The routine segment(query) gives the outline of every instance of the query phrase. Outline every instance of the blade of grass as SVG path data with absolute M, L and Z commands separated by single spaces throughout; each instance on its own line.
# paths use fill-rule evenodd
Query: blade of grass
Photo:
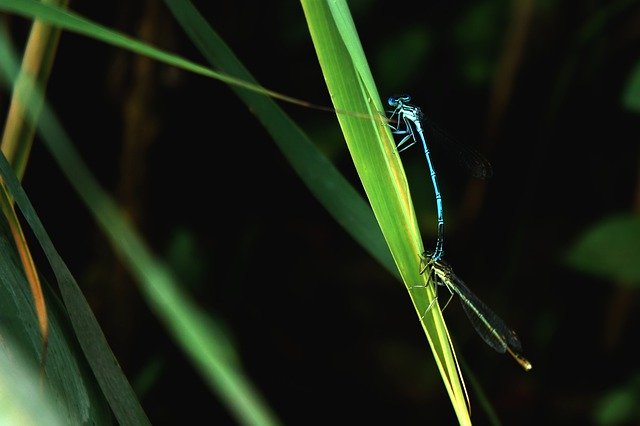
M 404 172 L 388 127 L 383 121 L 367 121 L 344 115 L 337 115 L 354 163 L 381 229 L 419 317 L 422 317 L 422 324 L 460 424 L 470 424 L 466 395 L 452 347 L 440 310 L 435 308 L 424 314 L 434 296 L 431 286 L 417 290 L 415 286 L 425 283 L 425 277 L 419 274 L 420 253 L 424 251 Z M 330 2 L 302 0 L 302 4 L 317 54 L 334 106 L 339 110 L 350 110 L 374 115 L 383 113 L 383 108 L 346 3 L 340 0 Z

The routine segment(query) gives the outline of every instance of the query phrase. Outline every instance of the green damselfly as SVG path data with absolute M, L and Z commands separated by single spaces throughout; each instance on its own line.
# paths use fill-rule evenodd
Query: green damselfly
M 532 364 L 521 354 L 522 346 L 515 332 L 467 287 L 465 283 L 456 275 L 450 265 L 443 260 L 434 260 L 428 256 L 423 258 L 421 273 L 428 272 L 430 277 L 430 282 L 446 287 L 452 295 L 456 294 L 460 298 L 463 309 L 476 331 L 486 343 L 498 352 L 503 353 L 507 352 L 527 371 L 532 370 Z M 427 308 L 427 312 L 432 307 L 433 303 Z

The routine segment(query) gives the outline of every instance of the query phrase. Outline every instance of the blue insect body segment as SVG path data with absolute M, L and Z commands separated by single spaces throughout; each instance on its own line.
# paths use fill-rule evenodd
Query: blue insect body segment
M 438 261 L 443 257 L 444 251 L 444 221 L 442 199 L 437 181 L 435 169 L 432 161 L 429 148 L 427 144 L 422 121 L 424 116 L 420 108 L 408 103 L 412 99 L 407 95 L 388 97 L 388 104 L 395 109 L 391 112 L 390 119 L 398 121 L 396 126 L 390 125 L 393 134 L 404 136 L 397 144 L 400 153 L 415 144 L 419 138 L 422 143 L 434 190 L 436 202 L 438 227 L 436 246 L 434 251 L 431 256 L 431 260 Z M 402 147 L 406 142 L 409 145 Z

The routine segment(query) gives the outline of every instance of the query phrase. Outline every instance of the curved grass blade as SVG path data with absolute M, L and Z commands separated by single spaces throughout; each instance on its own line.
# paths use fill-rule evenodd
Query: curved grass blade
M 422 324 L 460 424 L 470 424 L 464 388 L 446 328 L 439 309 L 432 309 L 425 315 L 428 305 L 434 296 L 431 285 L 415 292 L 416 284 L 425 282 L 425 278 L 419 276 L 420 259 L 418 254 L 424 251 L 405 175 L 393 140 L 388 127 L 382 120 L 372 121 L 359 120 L 349 116 L 337 115 L 339 120 L 346 142 L 370 203 L 398 269 L 409 292 L 417 313 L 422 319 Z M 322 2 L 310 0 L 302 0 L 302 4 L 318 57 L 334 106 L 339 110 L 351 110 L 368 114 L 381 116 L 384 111 L 347 6 L 344 1 Z

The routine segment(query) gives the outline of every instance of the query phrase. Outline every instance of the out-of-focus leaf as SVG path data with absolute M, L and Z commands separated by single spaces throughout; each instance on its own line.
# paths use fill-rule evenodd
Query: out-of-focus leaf
M 577 269 L 589 273 L 636 286 L 640 283 L 640 217 L 632 215 L 623 215 L 608 218 L 595 225 L 584 233 L 573 246 L 570 250 L 566 259 L 569 264 Z
M 4 338 L 0 347 L 0 425 L 45 425 L 55 426 L 76 423 L 80 423 L 80 419 L 63 421 L 61 413 L 55 409 L 50 394 L 41 392 L 37 370 L 27 366 L 23 360 L 22 351 L 13 345 L 10 339 Z M 4 337 L 4 332 L 0 332 Z
M 634 67 L 628 79 L 623 92 L 622 97 L 622 103 L 625 108 L 636 113 L 640 113 L 640 61 L 638 61 Z
M 455 39 L 462 63 L 462 72 L 469 83 L 476 85 L 486 84 L 493 74 L 498 53 L 496 46 L 500 46 L 500 42 L 505 28 L 505 13 L 504 2 L 493 0 L 485 0 L 480 2 L 475 2 L 458 21 L 454 29 Z
M 637 395 L 625 389 L 609 393 L 606 397 L 601 400 L 596 413 L 596 423 L 602 425 L 614 425 L 629 424 L 635 417 L 637 421 Z
M 640 376 L 636 375 L 626 384 L 621 387 L 605 392 L 596 405 L 593 413 L 594 419 L 594 423 L 600 425 L 626 425 L 637 424 L 640 420 L 640 406 L 636 403 L 640 397 Z
M 400 84 L 406 84 L 410 85 L 415 81 L 420 81 L 424 75 L 424 67 L 433 45 L 433 37 L 425 26 L 402 26 L 393 29 L 397 31 L 390 33 L 388 39 L 376 53 L 375 66 L 378 84 L 382 87 L 396 87 Z M 400 59 L 403 66 L 397 66 Z

